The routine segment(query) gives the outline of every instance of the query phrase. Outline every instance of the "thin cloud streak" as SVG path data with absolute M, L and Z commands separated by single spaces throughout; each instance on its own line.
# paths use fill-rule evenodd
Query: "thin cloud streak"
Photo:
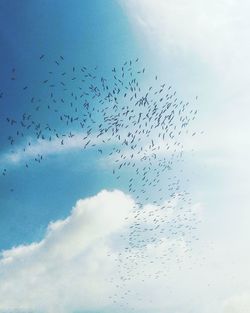
M 105 145 L 110 144 L 108 145 L 114 144 L 114 141 L 116 139 L 108 140 L 108 136 L 102 135 L 101 137 L 97 137 L 97 135 L 89 135 L 87 138 L 85 133 L 75 133 L 74 137 L 70 137 L 58 138 L 55 136 L 50 140 L 35 139 L 28 138 L 25 144 L 20 145 L 17 149 L 13 150 L 13 152 L 8 151 L 8 152 L 2 155 L 1 160 L 3 163 L 17 165 L 23 161 L 27 161 L 38 156 L 39 155 L 44 157 L 46 156 L 53 155 L 70 152 L 76 150 L 90 149 L 94 147 L 101 146 L 105 143 Z

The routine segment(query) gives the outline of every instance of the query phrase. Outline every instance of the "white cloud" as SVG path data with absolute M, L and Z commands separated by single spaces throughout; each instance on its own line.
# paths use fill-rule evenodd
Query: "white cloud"
M 249 130 L 248 116 L 250 112 L 248 104 L 250 100 L 248 89 L 250 81 L 248 74 L 250 70 L 250 44 L 248 39 L 250 34 L 250 21 L 249 17 L 250 5 L 249 1 L 243 0 L 192 0 L 188 1 L 182 0 L 178 1 L 172 0 L 130 0 L 121 2 L 130 19 L 136 33 L 143 42 L 143 47 L 151 47 L 151 54 L 161 57 L 152 58 L 154 67 L 159 62 L 162 76 L 166 77 L 165 71 L 169 68 L 167 75 L 174 73 L 181 88 L 200 94 L 199 102 L 201 106 L 197 122 L 199 126 L 206 130 L 210 137 L 207 136 L 205 140 L 216 144 L 215 149 L 223 149 L 229 141 L 232 149 L 240 141 L 246 143 Z M 170 65 L 166 59 L 171 59 Z M 181 65 L 181 71 L 178 70 Z
M 249 17 L 250 1 L 244 0 L 119 0 L 130 20 L 131 24 L 149 63 L 158 70 L 159 77 L 170 80 L 192 98 L 195 94 L 199 94 L 198 102 L 200 107 L 195 125 L 201 130 L 205 130 L 204 135 L 193 139 L 192 146 L 195 150 L 195 159 L 192 168 L 198 178 L 194 189 L 202 193 L 206 208 L 205 217 L 209 220 L 204 227 L 203 232 L 207 239 L 213 238 L 215 249 L 210 253 L 203 243 L 205 261 L 200 269 L 198 262 L 190 262 L 190 267 L 195 268 L 190 278 L 187 270 L 178 284 L 179 274 L 175 272 L 175 282 L 171 285 L 174 293 L 179 295 L 169 303 L 169 312 L 236 313 L 249 312 L 249 292 L 243 290 L 249 290 L 249 268 L 250 256 L 248 247 L 249 229 L 245 224 L 245 220 L 249 220 L 249 181 L 249 157 L 250 153 L 249 134 L 250 96 L 249 92 L 250 52 L 250 21 Z
M 111 258 L 107 257 L 109 236 L 124 228 L 126 224 L 125 218 L 133 207 L 133 199 L 119 191 L 108 192 L 104 190 L 94 197 L 78 201 L 72 211 L 70 216 L 64 220 L 54 222 L 49 225 L 45 238 L 40 242 L 25 246 L 20 246 L 7 251 L 3 251 L 0 263 L 0 311 L 4 312 L 13 310 L 41 312 L 71 312 L 75 309 L 82 308 L 86 309 L 107 304 L 108 296 L 112 289 L 107 283 L 107 279 L 114 269 L 115 265 Z M 96 298 L 99 301 L 97 305 Z
M 138 210 L 133 199 L 129 196 L 117 190 L 111 192 L 104 190 L 93 197 L 78 201 L 69 216 L 63 220 L 58 220 L 49 224 L 44 240 L 27 245 L 18 246 L 2 252 L 0 260 L 0 312 L 43 312 L 48 313 L 52 312 L 69 313 L 75 310 L 91 310 L 107 308 L 116 311 L 118 307 L 113 304 L 114 295 L 118 300 L 118 306 L 127 289 L 133 289 L 132 293 L 127 295 L 125 300 L 129 301 L 128 308 L 132 307 L 141 308 L 141 303 L 137 298 L 138 292 L 142 290 L 139 282 L 143 280 L 150 282 L 156 274 L 164 272 L 164 266 L 154 258 L 169 250 L 174 251 L 180 257 L 184 257 L 187 249 L 185 241 L 181 239 L 174 239 L 158 238 L 156 243 L 147 244 L 144 251 L 135 247 L 127 253 L 119 245 L 119 234 L 126 234 L 129 226 L 133 224 L 134 219 L 129 218 Z M 144 209 L 145 213 L 157 209 L 152 205 L 147 205 Z M 130 273 L 130 281 L 121 284 L 121 276 L 128 278 L 128 269 Z M 117 290 L 116 285 L 126 284 L 121 290 Z M 173 202 L 169 210 L 173 210 Z M 175 268 L 175 260 L 171 265 Z M 148 220 L 150 226 L 152 221 Z M 119 267 L 121 261 L 123 266 Z M 147 268 L 147 275 L 144 274 Z M 160 279 L 164 281 L 164 276 Z
M 74 150 L 83 150 L 86 144 L 88 143 L 87 147 L 84 149 L 88 149 L 92 147 L 92 145 L 98 146 L 103 144 L 102 140 L 106 140 L 108 137 L 104 135 L 98 137 L 94 134 L 90 135 L 86 138 L 86 134 L 82 133 L 75 133 L 73 137 L 66 137 L 58 138 L 55 136 L 50 140 L 36 139 L 36 140 L 29 138 L 27 139 L 25 144 L 20 145 L 19 147 L 13 148 L 13 152 L 7 152 L 1 156 L 2 162 L 17 164 L 22 161 L 27 161 L 35 158 L 39 155 L 45 157 L 51 155 L 70 152 Z M 108 141 L 108 145 L 114 143 L 114 138 L 113 141 Z M 63 139 L 63 144 L 61 143 Z
M 213 70 L 225 73 L 229 74 L 232 69 L 239 74 L 242 69 L 244 64 L 248 67 L 250 45 L 247 39 L 249 33 L 250 25 L 248 13 L 249 11 L 249 2 L 242 0 L 194 0 L 188 1 L 182 0 L 178 1 L 172 0 L 130 0 L 126 1 L 120 1 L 128 12 L 133 24 L 137 26 L 136 31 L 143 32 L 151 43 L 154 42 L 155 47 L 165 54 L 192 55 L 204 62 L 214 66 Z M 224 77 L 225 80 L 232 77 Z
M 248 264 L 248 260 L 234 250 L 230 251 L 222 242 L 216 244 L 216 249 L 212 250 L 203 242 L 201 248 L 191 248 L 182 238 L 157 238 L 157 242 L 147 244 L 144 250 L 134 247 L 128 252 L 124 252 L 120 245 L 120 235 L 125 233 L 134 221 L 127 217 L 133 215 L 137 212 L 134 201 L 131 197 L 118 190 L 110 192 L 105 190 L 93 197 L 78 201 L 67 219 L 50 222 L 45 236 L 42 241 L 28 245 L 15 247 L 9 250 L 3 251 L 0 261 L 0 312 L 15 312 L 70 313 L 76 311 L 87 312 L 93 310 L 102 310 L 110 312 L 119 312 L 120 304 L 124 304 L 124 312 L 133 308 L 135 312 L 152 312 L 162 313 L 167 311 L 185 313 L 189 310 L 195 313 L 246 313 L 242 311 L 231 311 L 233 307 L 242 308 L 248 303 L 247 296 L 234 298 L 236 283 L 245 287 L 244 278 L 248 273 L 244 271 L 245 265 L 241 267 L 241 271 L 235 276 L 231 275 L 239 265 L 235 260 L 239 258 Z M 157 208 L 149 204 L 142 210 L 147 213 L 153 211 Z M 175 203 L 171 202 L 169 206 L 169 218 L 174 217 L 173 211 Z M 232 262 L 225 264 L 226 257 Z M 125 282 L 121 277 L 130 279 Z M 117 303 L 113 303 L 113 299 L 117 299 Z M 231 241 L 231 245 L 238 244 Z M 149 219 L 149 225 L 153 222 Z
M 249 183 L 249 167 L 248 163 L 250 152 L 249 137 L 250 129 L 249 119 L 250 109 L 249 105 L 250 99 L 248 88 L 250 81 L 249 75 L 250 69 L 250 43 L 247 39 L 250 35 L 250 21 L 249 16 L 250 2 L 246 0 L 192 0 L 188 1 L 162 0 L 131 0 L 125 1 L 119 0 L 130 20 L 134 30 L 145 51 L 150 51 L 151 66 L 158 68 L 160 77 L 173 79 L 175 84 L 192 98 L 194 94 L 199 93 L 198 103 L 200 107 L 195 124 L 198 130 L 205 130 L 204 136 L 194 137 L 191 144 L 197 153 L 193 163 L 194 168 L 207 166 L 211 168 L 216 168 L 218 181 L 222 176 L 228 182 L 238 180 L 238 188 L 234 185 L 226 187 L 225 194 L 232 193 L 238 197 L 244 187 L 246 197 L 248 192 L 245 186 L 241 186 L 241 182 L 245 182 L 247 187 Z M 220 198 L 213 201 L 220 201 Z M 206 180 L 211 179 L 206 176 Z

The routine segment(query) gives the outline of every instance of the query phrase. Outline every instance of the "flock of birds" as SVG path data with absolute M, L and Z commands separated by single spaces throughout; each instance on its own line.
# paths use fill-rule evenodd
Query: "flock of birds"
M 84 66 L 66 66 L 64 57 L 60 56 L 53 62 L 52 69 L 38 83 L 40 94 L 33 94 L 33 83 L 23 85 L 19 91 L 24 94 L 28 103 L 27 110 L 17 118 L 10 115 L 4 117 L 9 131 L 7 139 L 11 153 L 15 156 L 16 148 L 20 149 L 20 143 L 26 142 L 21 152 L 28 155 L 34 142 L 53 142 L 62 147 L 66 146 L 80 136 L 82 150 L 95 149 L 99 156 L 111 165 L 114 178 L 126 182 L 128 192 L 133 195 L 136 203 L 132 213 L 127 218 L 129 227 L 120 236 L 119 250 L 116 255 L 109 254 L 110 258 L 114 258 L 118 269 L 109 281 L 117 291 L 109 297 L 113 303 L 122 307 L 129 306 L 128 299 L 132 292 L 129 288 L 130 281 L 139 277 L 144 282 L 147 278 L 158 279 L 166 274 L 168 268 L 167 263 L 174 259 L 176 264 L 181 264 L 181 257 L 175 254 L 175 247 L 184 242 L 188 245 L 184 249 L 185 254 L 191 253 L 191 242 L 199 239 L 195 232 L 200 222 L 192 207 L 191 195 L 187 190 L 188 180 L 184 176 L 185 141 L 200 133 L 192 130 L 192 123 L 197 115 L 196 100 L 192 103 L 178 99 L 177 94 L 173 87 L 159 81 L 156 75 L 152 80 L 152 84 L 148 86 L 145 74 L 146 70 L 140 67 L 138 59 L 127 61 L 119 67 L 114 67 L 106 77 L 100 75 L 97 67 L 89 69 Z M 33 165 L 42 163 L 46 156 L 39 154 L 22 159 L 27 170 Z M 17 72 L 14 67 L 10 74 L 10 81 L 17 81 Z M 0 101 L 4 102 L 7 93 L 0 90 Z M 45 55 L 41 55 L 38 62 L 50 62 Z M 2 178 L 8 176 L 8 168 L 3 167 Z M 144 270 L 149 265 L 152 271 Z

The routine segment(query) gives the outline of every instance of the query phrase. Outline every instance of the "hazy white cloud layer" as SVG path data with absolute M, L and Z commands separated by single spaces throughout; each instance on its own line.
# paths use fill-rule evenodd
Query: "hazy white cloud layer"
M 212 70 L 216 71 L 223 75 L 223 80 L 235 80 L 234 74 L 240 75 L 241 81 L 249 77 L 241 71 L 247 67 L 249 70 L 250 64 L 249 60 L 250 44 L 248 38 L 249 34 L 250 24 L 249 15 L 250 3 L 245 0 L 192 0 L 188 1 L 182 0 L 177 1 L 173 0 L 127 0 L 121 2 L 128 11 L 129 16 L 134 24 L 136 23 L 137 31 L 143 31 L 151 42 L 153 41 L 156 49 L 168 54 L 184 55 L 200 59 L 204 62 L 213 66 Z
M 176 79 L 173 83 L 183 89 L 188 90 L 192 93 L 198 93 L 200 106 L 199 115 L 197 122 L 198 127 L 202 127 L 205 133 L 201 141 L 197 144 L 196 149 L 206 149 L 206 158 L 211 161 L 215 152 L 219 152 L 220 158 L 217 164 L 224 162 L 228 163 L 228 155 L 232 158 L 230 163 L 247 165 L 245 155 L 250 153 L 250 147 L 248 137 L 250 131 L 249 120 L 250 109 L 249 105 L 250 99 L 248 88 L 250 81 L 249 75 L 250 69 L 250 20 L 249 16 L 250 2 L 246 0 L 192 0 L 188 1 L 182 0 L 119 0 L 127 14 L 135 32 L 144 47 L 151 47 L 151 54 L 156 54 L 152 65 L 163 69 L 160 74 L 163 78 L 171 79 L 171 72 Z
M 219 174 L 214 178 L 217 182 L 222 179 L 225 184 L 220 186 L 220 190 L 215 201 L 219 203 L 222 194 L 233 194 L 236 202 L 241 203 L 242 207 L 249 207 L 249 201 L 242 204 L 242 193 L 247 198 L 250 181 L 250 169 L 249 165 L 250 149 L 249 137 L 250 129 L 249 117 L 250 113 L 250 96 L 248 88 L 250 81 L 250 43 L 248 39 L 250 35 L 250 2 L 246 0 L 179 0 L 130 0 L 126 1 L 120 0 L 121 4 L 128 16 L 134 31 L 146 51 L 150 50 L 152 66 L 158 68 L 163 79 L 170 79 L 174 76 L 173 84 L 182 89 L 189 95 L 199 94 L 199 104 L 198 117 L 195 123 L 197 129 L 204 130 L 204 135 L 194 138 L 193 145 L 197 155 L 195 167 L 198 163 L 200 172 L 206 167 Z M 204 171 L 203 179 L 208 182 L 213 178 Z M 230 207 L 232 203 L 225 203 L 223 207 Z M 234 183 L 237 178 L 237 184 Z
M 224 304 L 224 313 L 248 313 L 250 310 L 250 290 L 249 292 L 245 292 L 239 295 L 236 295 L 226 300 Z
M 189 95 L 199 94 L 200 108 L 196 126 L 205 131 L 204 135 L 194 139 L 194 147 L 196 156 L 193 167 L 199 177 L 197 188 L 208 204 L 208 223 L 205 230 L 206 236 L 216 241 L 216 248 L 211 256 L 209 268 L 199 271 L 200 277 L 205 276 L 205 270 L 213 281 L 206 290 L 199 283 L 199 278 L 190 280 L 189 288 L 196 293 L 196 299 L 192 300 L 191 308 L 171 310 L 171 312 L 188 312 L 243 313 L 250 312 L 250 289 L 249 282 L 250 272 L 249 268 L 250 258 L 249 248 L 247 249 L 250 233 L 244 221 L 250 219 L 249 200 L 250 170 L 249 166 L 250 148 L 249 140 L 250 128 L 249 118 L 250 114 L 250 96 L 248 87 L 250 83 L 250 40 L 250 1 L 244 0 L 119 0 L 127 14 L 136 35 L 145 51 L 149 51 L 151 63 L 146 65 L 158 68 L 160 72 L 159 76 L 167 80 L 173 79 L 173 84 L 182 89 Z M 182 295 L 175 303 L 185 303 L 185 295 Z

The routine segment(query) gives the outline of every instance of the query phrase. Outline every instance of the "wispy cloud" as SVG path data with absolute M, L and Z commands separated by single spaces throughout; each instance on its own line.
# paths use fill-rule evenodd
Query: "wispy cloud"
M 88 149 L 106 144 L 113 144 L 115 139 L 111 140 L 108 140 L 108 136 L 103 135 L 98 138 L 98 134 L 93 134 L 86 136 L 86 133 L 75 133 L 73 137 L 66 137 L 58 138 L 55 136 L 50 140 L 37 139 L 27 138 L 25 142 L 16 147 L 13 147 L 12 151 L 9 151 L 1 155 L 2 162 L 14 164 L 18 165 L 21 161 L 28 161 L 29 159 L 33 159 L 40 155 L 44 157 L 52 155 L 70 152 L 75 150 L 79 150 Z

